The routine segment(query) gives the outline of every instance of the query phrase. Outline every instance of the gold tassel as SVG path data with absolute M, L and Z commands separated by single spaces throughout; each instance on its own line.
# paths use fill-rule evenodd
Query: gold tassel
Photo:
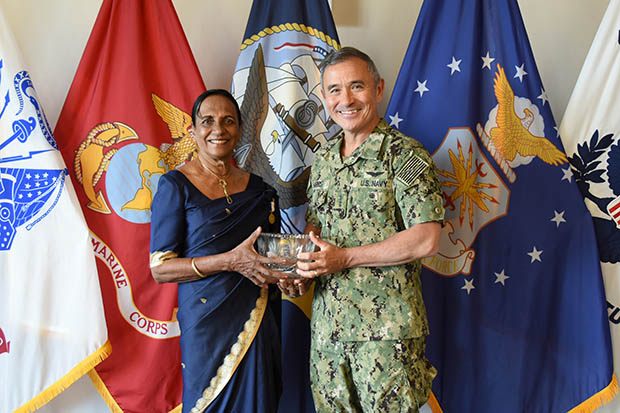
M 443 411 L 438 402 L 433 392 L 431 391 L 429 398 L 427 401 L 428 406 L 430 407 L 433 413 L 443 413 Z
M 618 382 L 614 373 L 611 381 L 609 385 L 580 404 L 569 411 L 568 413 L 589 413 L 594 412 L 598 408 L 608 403 L 618 394 L 619 388 Z
M 93 353 L 73 368 L 65 375 L 40 393 L 28 402 L 16 409 L 13 413 L 32 412 L 42 407 L 70 386 L 81 377 L 88 372 L 93 370 L 95 366 L 105 359 L 111 352 L 111 345 L 108 340 L 103 346 Z
M 91 380 L 94 386 L 97 390 L 108 406 L 112 413 L 124 413 L 120 407 L 113 398 L 98 374 L 94 368 L 88 373 Z

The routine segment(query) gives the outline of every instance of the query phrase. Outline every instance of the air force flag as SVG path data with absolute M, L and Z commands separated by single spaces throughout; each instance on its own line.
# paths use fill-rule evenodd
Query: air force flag
M 438 2 L 424 2 L 388 108 L 387 117 L 394 126 L 422 142 L 432 154 L 443 186 L 447 220 L 442 232 L 439 254 L 424 260 L 424 294 L 431 330 L 427 345 L 429 359 L 440 371 L 432 386 L 440 406 L 447 412 L 547 412 L 590 411 L 614 397 L 618 385 L 612 373 L 611 348 L 600 266 L 591 219 L 571 176 L 569 167 L 515 0 L 451 0 Z

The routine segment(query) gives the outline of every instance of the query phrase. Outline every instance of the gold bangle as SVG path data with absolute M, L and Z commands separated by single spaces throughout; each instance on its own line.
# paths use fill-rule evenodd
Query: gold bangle
M 200 272 L 196 265 L 195 261 L 196 259 L 194 256 L 191 260 L 191 265 L 195 273 L 201 278 L 206 278 L 207 276 L 207 275 Z

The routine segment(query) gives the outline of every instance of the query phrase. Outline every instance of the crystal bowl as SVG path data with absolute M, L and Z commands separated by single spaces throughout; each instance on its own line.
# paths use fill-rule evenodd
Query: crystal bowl
M 308 235 L 303 234 L 262 233 L 256 241 L 256 249 L 259 254 L 266 257 L 282 257 L 287 259 L 286 264 L 266 264 L 266 266 L 272 269 L 292 275 L 291 278 L 295 278 L 297 272 L 295 272 L 298 254 L 302 252 L 311 252 L 315 251 L 315 245 L 311 240 Z

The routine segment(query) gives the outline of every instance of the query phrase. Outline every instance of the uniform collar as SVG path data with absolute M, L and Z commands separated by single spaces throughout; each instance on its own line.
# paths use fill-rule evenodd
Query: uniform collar
M 328 152 L 328 161 L 333 165 L 339 167 L 352 165 L 359 159 L 379 159 L 382 151 L 384 139 L 385 139 L 389 126 L 384 118 L 381 118 L 378 124 L 360 146 L 354 150 L 352 154 L 343 161 L 340 154 L 340 150 L 344 136 L 344 132 L 342 132 L 336 137 L 337 142 L 332 145 Z

